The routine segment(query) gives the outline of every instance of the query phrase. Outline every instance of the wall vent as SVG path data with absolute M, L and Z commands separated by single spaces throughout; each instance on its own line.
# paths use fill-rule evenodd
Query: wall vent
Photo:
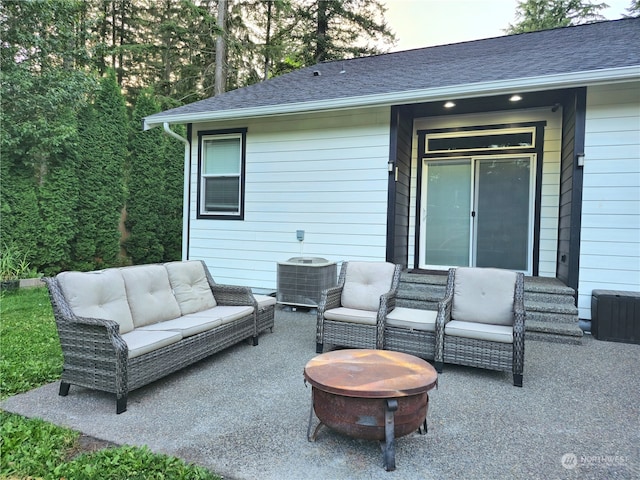
M 295 257 L 283 262 L 278 262 L 277 275 L 277 303 L 295 306 L 317 307 L 323 290 L 335 286 L 337 282 L 337 267 L 335 262 L 330 262 L 324 258 L 314 257 Z

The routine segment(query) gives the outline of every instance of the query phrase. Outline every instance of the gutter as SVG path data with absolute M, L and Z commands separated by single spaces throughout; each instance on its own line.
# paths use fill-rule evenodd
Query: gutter
M 168 122 L 164 122 L 163 125 L 164 132 L 170 136 L 177 139 L 185 144 L 184 158 L 183 177 L 183 217 L 182 240 L 182 260 L 188 260 L 189 216 L 189 205 L 190 175 L 190 142 L 185 138 L 170 129 Z
M 630 66 L 617 68 L 546 76 L 504 80 L 481 83 L 464 84 L 451 86 L 380 94 L 285 104 L 270 105 L 243 109 L 237 109 L 170 115 L 156 114 L 144 119 L 143 128 L 147 130 L 164 123 L 178 124 L 281 115 L 352 108 L 388 106 L 400 104 L 420 103 L 451 99 L 453 97 L 460 99 L 477 97 L 481 95 L 494 95 L 521 92 L 528 89 L 549 90 L 563 88 L 591 86 L 601 84 L 627 82 L 640 80 L 640 66 Z

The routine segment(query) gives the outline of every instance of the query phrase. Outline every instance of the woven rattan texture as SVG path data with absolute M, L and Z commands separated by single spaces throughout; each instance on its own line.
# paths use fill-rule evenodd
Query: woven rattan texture
M 445 297 L 439 305 L 438 316 L 436 322 L 436 343 L 435 361 L 440 364 L 447 363 L 465 365 L 487 369 L 513 372 L 515 385 L 517 376 L 523 375 L 524 363 L 524 345 L 525 319 L 526 315 L 524 305 L 524 276 L 521 272 L 516 275 L 513 304 L 513 343 L 507 343 L 487 341 L 455 336 L 445 335 L 444 328 L 451 319 L 451 313 L 456 269 L 452 267 L 449 271 Z
M 258 333 L 265 332 L 263 331 L 269 330 L 273 331 L 274 324 L 275 310 L 275 305 L 271 305 L 260 309 L 257 314 L 257 329 Z
M 343 347 L 362 348 L 382 349 L 384 345 L 384 327 L 387 314 L 395 308 L 396 296 L 399 285 L 401 270 L 401 265 L 395 265 L 390 287 L 390 290 L 381 296 L 376 319 L 376 325 L 365 325 L 348 322 L 325 320 L 324 312 L 341 306 L 341 298 L 348 267 L 348 262 L 344 262 L 341 267 L 337 286 L 323 291 L 317 311 L 317 323 L 316 340 L 318 348 L 326 343 L 331 345 Z
M 253 312 L 235 321 L 183 339 L 178 342 L 129 360 L 127 344 L 120 335 L 118 323 L 109 320 L 77 317 L 70 309 L 57 278 L 44 278 L 48 288 L 64 359 L 61 393 L 65 384 L 69 384 L 114 393 L 121 406 L 125 409 L 128 392 L 154 381 L 252 336 L 255 344 L 258 328 L 256 322 L 257 302 L 248 287 L 221 285 L 215 283 L 204 263 L 207 278 L 218 305 L 247 305 L 255 307 Z M 273 309 L 269 320 L 266 312 L 262 323 L 267 329 L 270 321 L 273 326 Z

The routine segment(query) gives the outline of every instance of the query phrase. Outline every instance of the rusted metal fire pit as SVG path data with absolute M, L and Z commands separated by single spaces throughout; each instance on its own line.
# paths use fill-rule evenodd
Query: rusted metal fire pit
M 395 446 L 394 439 L 424 428 L 426 433 L 426 417 L 428 406 L 428 393 L 437 383 L 437 374 L 434 368 L 424 360 L 403 353 L 383 350 L 345 349 L 330 352 L 317 356 L 306 364 L 303 377 L 312 385 L 312 405 L 309 418 L 308 439 L 313 441 L 320 426 L 325 425 L 337 431 L 356 438 L 385 441 L 383 447 L 384 466 L 389 471 L 395 469 Z M 311 430 L 314 411 L 320 422 L 312 435 Z

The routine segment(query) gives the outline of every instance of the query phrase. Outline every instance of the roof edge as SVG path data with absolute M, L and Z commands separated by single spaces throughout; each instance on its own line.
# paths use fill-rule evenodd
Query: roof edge
M 361 96 L 345 97 L 309 102 L 271 105 L 242 109 L 237 109 L 168 115 L 157 114 L 144 118 L 142 129 L 146 130 L 165 124 L 204 123 L 202 122 L 306 113 L 342 109 L 386 106 L 443 100 L 453 98 L 464 98 L 475 97 L 481 94 L 519 93 L 525 89 L 548 90 L 552 89 L 594 85 L 606 83 L 640 80 L 640 66 L 630 66 L 610 69 L 567 73 L 538 77 L 529 77 L 480 83 L 463 84 L 429 89 L 422 89 Z

